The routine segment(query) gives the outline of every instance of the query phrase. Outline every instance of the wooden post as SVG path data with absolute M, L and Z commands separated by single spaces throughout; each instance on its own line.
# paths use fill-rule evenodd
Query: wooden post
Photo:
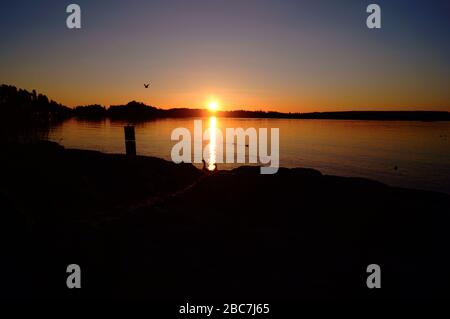
M 136 153 L 135 134 L 135 130 L 134 126 L 128 125 L 124 127 L 125 139 L 126 153 L 127 157 L 131 157 L 132 158 L 136 157 Z

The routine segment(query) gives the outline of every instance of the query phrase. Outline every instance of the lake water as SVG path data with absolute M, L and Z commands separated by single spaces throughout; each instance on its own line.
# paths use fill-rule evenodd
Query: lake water
M 275 119 L 240 119 L 218 118 L 213 121 L 215 126 L 225 132 L 225 128 L 279 128 L 280 136 L 280 167 L 306 167 L 318 169 L 324 174 L 346 176 L 365 177 L 377 180 L 393 186 L 398 186 L 439 191 L 450 193 L 450 122 L 413 122 L 321 120 Z M 94 150 L 110 153 L 125 153 L 123 126 L 128 123 L 112 121 L 108 119 L 98 121 L 71 119 L 50 130 L 49 139 L 57 142 L 68 148 L 76 148 Z M 171 141 L 172 130 L 179 127 L 185 127 L 193 132 L 194 118 L 182 119 L 159 119 L 136 124 L 136 145 L 138 155 L 146 155 L 171 160 L 171 150 L 176 141 Z M 243 164 L 218 164 L 219 169 L 229 169 Z M 213 122 L 206 117 L 203 121 L 204 131 Z

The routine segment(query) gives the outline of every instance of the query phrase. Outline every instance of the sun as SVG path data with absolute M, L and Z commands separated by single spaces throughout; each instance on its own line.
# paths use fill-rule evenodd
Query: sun
M 208 103 L 208 107 L 209 111 L 214 112 L 216 112 L 218 110 L 219 104 L 217 101 L 213 100 Z

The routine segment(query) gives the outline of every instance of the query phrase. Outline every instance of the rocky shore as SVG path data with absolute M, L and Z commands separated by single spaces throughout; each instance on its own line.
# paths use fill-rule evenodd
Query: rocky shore
M 2 210 L 2 240 L 6 247 L 2 269 L 6 279 L 2 292 L 6 297 L 71 298 L 135 298 L 188 300 L 192 298 L 216 300 L 226 298 L 249 300 L 259 298 L 267 300 L 281 299 L 352 298 L 418 298 L 449 297 L 449 259 L 448 255 L 450 196 L 446 194 L 396 188 L 366 179 L 326 176 L 313 169 L 280 169 L 276 175 L 259 175 L 259 167 L 243 167 L 230 171 L 206 175 L 190 164 L 176 164 L 155 158 L 143 157 L 129 159 L 122 155 L 105 154 L 100 152 L 66 149 L 54 143 L 44 142 L 30 145 L 2 144 L 0 198 Z M 83 289 L 68 290 L 66 286 L 66 266 L 73 263 L 80 265 L 83 275 Z M 374 263 L 380 265 L 382 272 L 382 289 L 371 290 L 366 287 L 366 266 Z

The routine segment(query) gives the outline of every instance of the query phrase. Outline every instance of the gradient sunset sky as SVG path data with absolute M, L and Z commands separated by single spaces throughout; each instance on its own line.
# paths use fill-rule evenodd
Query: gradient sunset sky
M 226 0 L 84 1 L 16 1 L 0 3 L 0 82 L 29 90 L 35 89 L 68 106 L 99 103 L 107 106 L 136 100 L 162 108 L 183 107 L 203 107 L 211 99 L 218 99 L 221 109 L 256 109 L 298 112 L 343 110 L 450 110 L 450 1 L 418 1 L 408 0 L 373 1 Z M 65 7 L 71 3 L 80 4 L 82 11 L 82 30 L 67 30 Z M 366 6 L 376 2 L 382 7 L 382 30 L 371 30 L 366 27 Z M 144 82 L 151 82 L 150 89 L 144 89 Z

